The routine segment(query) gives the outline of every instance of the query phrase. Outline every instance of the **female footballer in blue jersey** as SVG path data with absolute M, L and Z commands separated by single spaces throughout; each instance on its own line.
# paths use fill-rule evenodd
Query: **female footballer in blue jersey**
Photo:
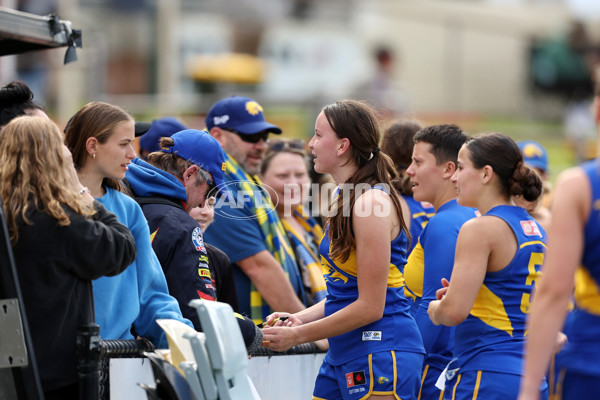
M 557 364 L 560 371 L 556 390 L 564 400 L 597 398 L 600 393 L 600 159 L 596 159 L 565 171 L 558 178 L 553 200 L 549 247 L 544 268 L 544 276 L 537 290 L 529 321 L 529 335 L 525 365 L 525 376 L 521 384 L 520 400 L 538 400 L 535 389 L 548 365 L 554 346 L 554 337 L 564 323 L 574 286 L 574 308 L 569 317 L 566 332 L 569 341 L 557 358 Z M 594 103 L 597 124 L 600 130 L 600 84 L 596 89 Z
M 446 368 L 444 399 L 516 399 L 521 375 L 523 350 L 526 332 L 526 319 L 534 286 L 544 259 L 546 233 L 524 209 L 511 203 L 511 196 L 521 196 L 528 201 L 535 201 L 542 192 L 542 182 L 538 174 L 524 165 L 522 155 L 516 143 L 510 137 L 497 133 L 481 135 L 465 143 L 459 151 L 457 169 L 452 179 L 457 189 L 458 204 L 477 208 L 482 216 L 468 221 L 462 226 L 458 237 L 453 271 L 449 283 L 444 280 L 435 300 L 430 303 L 428 313 L 433 323 L 456 327 L 453 359 Z M 547 386 L 540 381 L 537 386 L 543 397 L 547 398 Z
M 409 304 L 403 293 L 402 271 L 406 260 L 408 245 L 406 221 L 409 217 L 408 209 L 401 206 L 398 193 L 390 184 L 396 173 L 390 158 L 379 151 L 379 127 L 373 111 L 363 103 L 351 100 L 343 100 L 323 108 L 316 121 L 315 133 L 309 144 L 317 172 L 330 174 L 340 187 L 332 200 L 332 211 L 319 249 L 328 291 L 326 299 L 307 309 L 294 314 L 274 313 L 267 318 L 267 323 L 276 326 L 264 328 L 264 345 L 280 352 L 294 345 L 329 337 L 330 348 L 319 371 L 312 399 L 415 399 L 418 392 L 420 373 L 424 356 L 423 346 L 415 321 L 409 314 Z M 273 322 L 276 317 L 289 317 L 286 321 Z

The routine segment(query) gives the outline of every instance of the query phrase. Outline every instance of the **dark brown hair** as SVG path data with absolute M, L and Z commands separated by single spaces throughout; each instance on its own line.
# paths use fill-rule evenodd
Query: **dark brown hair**
M 41 106 L 33 101 L 34 94 L 26 83 L 22 81 L 17 80 L 11 82 L 0 89 L 0 128 L 16 117 L 24 115 L 29 115 L 30 111 L 38 109 L 38 110 L 45 111 Z
M 468 141 L 466 146 L 470 153 L 470 159 L 475 168 L 479 169 L 487 165 L 491 166 L 494 172 L 499 178 L 501 185 L 501 189 L 506 196 L 521 195 L 526 200 L 532 202 L 536 200 L 542 194 L 543 184 L 539 174 L 532 169 L 526 166 L 523 160 L 523 156 L 517 144 L 512 138 L 500 133 L 484 133 Z
M 389 126 L 384 133 L 381 147 L 381 151 L 389 156 L 393 161 L 398 173 L 398 178 L 393 181 L 394 185 L 399 192 L 404 195 L 413 196 L 412 187 L 409 176 L 404 173 L 411 163 L 414 144 L 414 137 L 417 132 L 423 128 L 420 122 L 409 120 L 396 122 Z

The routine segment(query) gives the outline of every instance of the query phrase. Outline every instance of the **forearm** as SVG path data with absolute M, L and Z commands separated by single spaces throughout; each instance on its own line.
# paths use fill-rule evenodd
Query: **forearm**
M 295 292 L 292 286 L 281 267 L 270 254 L 262 254 L 260 253 L 237 263 L 246 274 L 252 282 L 263 298 L 272 309 L 292 313 L 299 312 L 305 308 Z
M 335 336 L 346 333 L 376 321 L 382 317 L 383 310 L 376 310 L 371 307 L 368 301 L 360 298 L 342 309 L 328 316 L 297 327 L 298 331 L 298 344 L 314 341 Z
M 324 300 L 308 308 L 294 314 L 298 318 L 304 323 L 308 323 L 324 318 L 324 310 L 325 300 Z
M 551 293 L 540 288 L 537 292 L 528 321 L 528 332 L 524 366 L 524 378 L 521 383 L 522 387 L 522 393 L 534 396 L 539 394 L 539 387 L 545 373 L 554 349 L 558 332 L 562 329 L 568 308 L 569 296 L 558 296 Z

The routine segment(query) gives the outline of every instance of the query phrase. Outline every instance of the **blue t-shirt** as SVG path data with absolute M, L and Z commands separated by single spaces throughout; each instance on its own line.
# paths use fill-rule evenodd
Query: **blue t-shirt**
M 431 365 L 442 370 L 452 358 L 454 327 L 437 326 L 432 323 L 427 312 L 430 302 L 436 299 L 436 291 L 442 287 L 441 281 L 443 277 L 450 281 L 454 260 L 457 238 L 460 229 L 465 222 L 476 216 L 475 209 L 460 206 L 455 199 L 441 206 L 423 229 L 419 238 L 419 245 L 423 251 L 422 266 L 409 265 L 409 268 L 422 269 L 423 277 L 422 298 L 415 314 L 415 319 L 421 333 L 427 354 L 425 364 Z M 410 261 L 416 260 L 412 256 Z
M 100 327 L 100 336 L 104 339 L 134 339 L 130 331 L 133 324 L 137 334 L 151 341 L 159 348 L 168 348 L 165 334 L 155 321 L 159 319 L 174 319 L 182 322 L 191 327 L 191 322 L 182 316 L 178 303 L 169 293 L 166 280 L 160 264 L 151 246 L 149 227 L 139 205 L 131 198 L 120 192 L 107 188 L 106 194 L 97 200 L 116 215 L 119 221 L 129 228 L 135 240 L 137 251 L 136 260 L 124 271 L 119 275 L 99 278 L 93 282 L 96 322 Z

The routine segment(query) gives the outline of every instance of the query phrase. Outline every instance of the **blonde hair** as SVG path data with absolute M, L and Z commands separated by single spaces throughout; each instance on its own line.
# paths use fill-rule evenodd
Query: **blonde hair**
M 5 126 L 0 134 L 0 195 L 4 207 L 11 243 L 16 244 L 18 240 L 18 228 L 21 223 L 34 224 L 26 217 L 32 207 L 53 217 L 61 227 L 70 225 L 70 219 L 61 205 L 66 205 L 81 215 L 90 216 L 95 212 L 92 206 L 83 201 L 81 196 L 77 191 L 68 170 L 69 166 L 64 154 L 63 138 L 56 124 L 49 120 L 40 117 L 22 116 L 14 119 Z

